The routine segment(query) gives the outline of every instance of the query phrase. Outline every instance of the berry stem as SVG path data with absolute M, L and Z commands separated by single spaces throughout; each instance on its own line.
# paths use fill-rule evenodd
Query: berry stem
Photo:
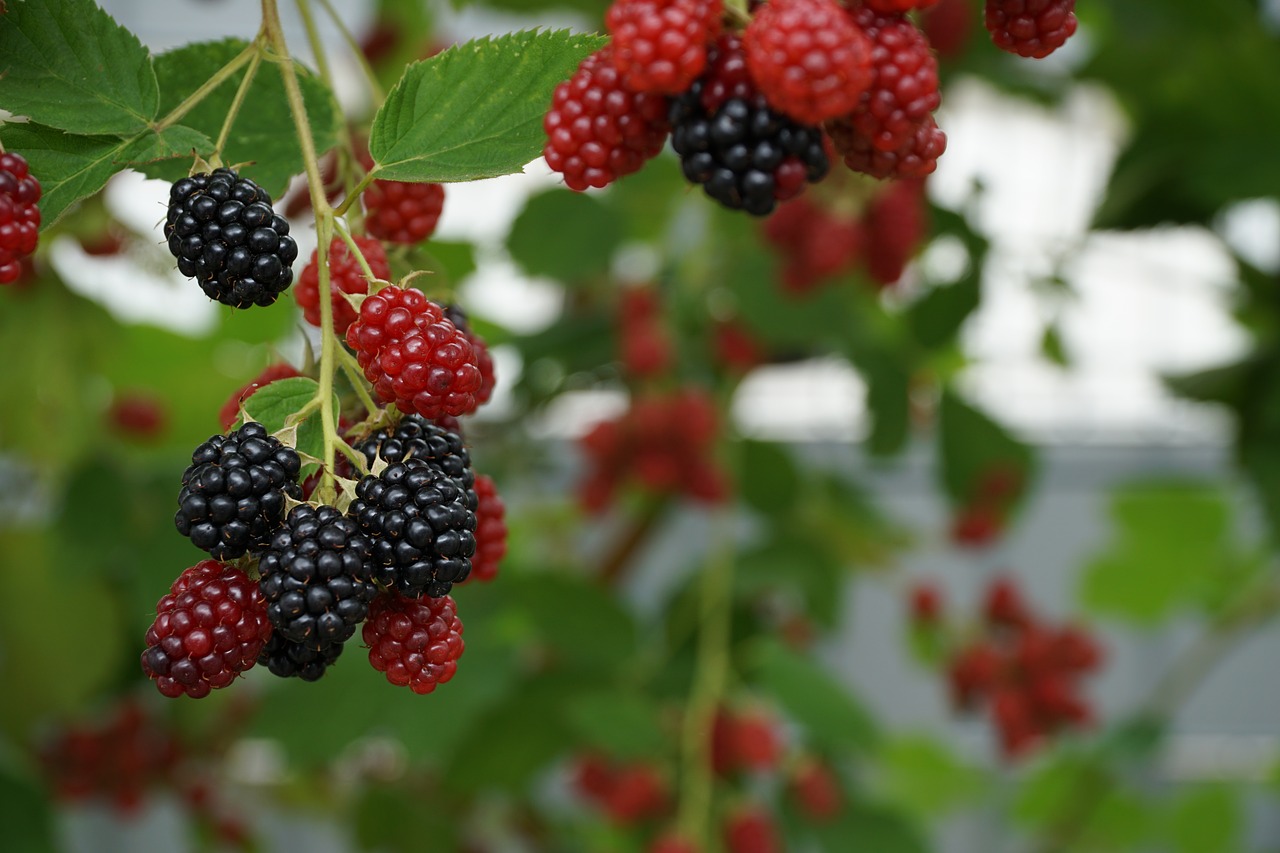
M 714 784 L 711 749 L 711 735 L 715 714 L 724 693 L 728 675 L 731 616 L 730 604 L 734 563 L 734 515 L 731 509 L 721 510 L 718 526 L 717 544 L 704 568 L 699 589 L 700 601 L 699 626 L 694 677 L 684 719 L 681 743 L 682 760 L 681 791 L 677 820 L 681 833 L 698 844 L 700 849 L 710 849 L 708 834 Z
M 670 504 L 667 499 L 652 499 L 630 522 L 627 527 L 616 539 L 602 562 L 598 578 L 607 585 L 614 586 L 621 580 L 637 551 L 664 516 Z
M 370 186 L 375 179 L 375 173 L 377 169 L 377 164 L 375 163 L 374 167 L 364 174 L 358 183 L 348 192 L 343 200 L 334 211 L 335 216 L 341 216 L 345 215 L 357 198 L 358 199 L 362 192 Z
M 351 235 L 349 229 L 339 220 L 335 220 L 335 226 L 338 236 L 343 240 L 352 256 L 356 261 L 369 284 L 371 294 L 376 292 L 375 283 L 380 280 L 372 270 L 362 250 Z
M 380 409 L 369 393 L 362 373 L 358 365 L 346 350 L 338 347 L 340 365 L 365 409 L 371 415 L 378 415 Z
M 380 83 L 363 50 L 329 0 L 318 0 L 335 24 L 361 68 L 370 92 L 375 110 L 385 101 L 385 94 Z M 300 4 L 306 4 L 309 0 L 300 0 Z
M 242 106 L 260 65 L 262 56 L 260 51 L 255 51 L 251 59 L 221 128 L 214 149 L 214 159 L 220 163 L 223 151 L 235 120 Z
M 333 230 L 334 212 L 328 203 L 304 100 L 280 21 L 276 0 L 262 0 L 263 34 L 277 55 L 273 59 L 279 67 L 303 157 L 317 230 L 317 268 L 319 281 L 322 347 L 318 382 L 324 447 L 321 478 L 316 494 L 322 500 L 332 493 L 336 450 L 339 440 L 336 429 L 336 413 L 332 403 L 337 343 L 334 327 L 328 252 Z
M 255 57 L 261 57 L 261 45 L 262 33 L 239 54 L 227 63 L 152 127 L 158 134 L 176 124 L 209 95 Z

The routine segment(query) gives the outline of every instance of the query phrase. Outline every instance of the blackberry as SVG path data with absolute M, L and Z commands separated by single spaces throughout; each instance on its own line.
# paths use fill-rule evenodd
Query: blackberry
M 282 529 L 276 533 L 267 549 L 260 554 L 261 589 L 275 635 L 317 651 L 348 641 L 367 614 L 369 604 L 378 593 L 370 578 L 369 541 L 359 533 L 355 523 L 333 507 L 302 504 L 291 510 Z
M 475 510 L 478 504 L 474 490 L 476 479 L 469 454 L 460 436 L 418 415 L 408 414 L 395 427 L 376 433 L 355 447 L 365 456 L 368 465 L 372 466 L 378 455 L 389 464 L 415 459 L 429 461 L 458 482 L 465 493 L 464 501 L 468 509 Z
M 228 168 L 221 168 L 209 173 L 198 174 L 173 183 L 164 233 L 182 274 L 195 278 L 208 297 L 237 308 L 271 305 L 293 281 L 292 265 L 298 254 L 297 244 L 289 234 L 288 221 L 273 212 L 271 198 L 259 185 Z
M 285 518 L 285 495 L 299 499 L 301 492 L 296 480 L 301 466 L 299 455 L 268 434 L 262 424 L 254 422 L 226 435 L 216 435 L 197 447 L 192 456 L 192 463 L 183 474 L 175 522 L 178 531 L 219 561 L 232 559 L 266 546 Z
M 291 642 L 278 634 L 273 633 L 263 649 L 258 659 L 258 663 L 267 666 L 271 673 L 281 678 L 296 677 L 309 682 L 317 681 L 339 657 L 344 647 L 342 643 L 336 643 L 322 650 L 317 651 L 308 647 L 304 644 Z
M 727 207 L 762 216 L 772 212 L 778 201 L 798 195 L 806 182 L 816 182 L 826 175 L 829 165 L 820 129 L 798 123 L 770 107 L 748 78 L 739 36 L 723 36 L 717 43 L 718 56 L 708 73 L 694 82 L 688 91 L 671 101 L 672 142 L 687 180 L 703 186 L 705 193 Z
M 391 465 L 379 475 L 367 475 L 357 484 L 355 500 L 349 510 L 363 534 L 371 540 L 374 578 L 380 586 L 396 589 L 408 597 L 447 595 L 454 583 L 464 581 L 469 574 L 476 545 L 474 532 L 477 524 L 476 513 L 467 506 L 466 489 L 437 464 L 426 460 L 411 458 Z

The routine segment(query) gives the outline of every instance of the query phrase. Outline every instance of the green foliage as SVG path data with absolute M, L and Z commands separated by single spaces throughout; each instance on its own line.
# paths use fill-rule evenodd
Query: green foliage
M 272 63 L 263 63 L 258 69 L 223 148 L 222 159 L 227 164 L 244 164 L 239 174 L 254 180 L 276 199 L 284 191 L 291 177 L 304 171 L 302 152 L 296 136 L 281 75 Z M 249 44 L 236 38 L 190 44 L 161 54 L 153 61 L 161 92 L 161 113 L 170 112 L 221 68 L 241 54 Z M 191 144 L 182 153 L 189 158 L 193 148 L 203 156 L 209 156 L 248 69 L 239 70 L 210 93 L 183 118 L 183 124 L 206 135 L 204 146 Z M 294 65 L 316 148 L 322 152 L 334 144 L 339 118 L 338 111 L 328 88 L 295 61 Z M 150 164 L 142 168 L 148 176 L 173 181 L 187 175 L 190 163 L 186 162 Z
M 323 459 L 323 426 L 318 407 L 299 423 L 294 415 L 319 395 L 319 387 L 317 381 L 303 377 L 293 377 L 275 381 L 259 389 L 240 404 L 249 417 L 263 425 L 270 434 L 296 424 L 297 428 L 295 449 L 300 453 Z M 336 394 L 332 398 L 333 411 L 338 412 L 340 408 Z
M 31 117 L 36 122 L 77 134 L 137 135 L 148 128 L 158 112 L 159 90 L 147 50 L 133 33 L 121 26 L 91 0 L 40 0 L 40 2 L 11 2 L 8 13 L 0 17 L 0 52 L 4 65 L 4 107 L 10 111 Z
M 624 236 L 621 218 L 612 207 L 591 196 L 560 189 L 553 189 L 531 197 L 513 224 L 506 244 L 512 259 L 531 275 L 545 276 L 572 284 L 608 273 L 610 259 Z
M 1168 840 L 1174 853 L 1234 853 L 1243 849 L 1244 808 L 1237 791 L 1225 785 L 1193 787 L 1178 796 L 1172 805 L 1167 826 Z
M 930 847 L 915 824 L 906 816 L 889 808 L 860 804 L 847 809 L 836 821 L 813 824 L 812 830 L 819 840 L 823 850 L 853 850 L 858 849 L 873 850 L 877 853 L 928 853 Z
M 54 853 L 58 848 L 55 842 L 53 810 L 47 798 L 28 780 L 14 774 L 7 768 L 0 766 L 0 826 L 4 826 L 6 851 L 13 853 Z
M 981 771 L 964 763 L 944 745 L 933 739 L 921 736 L 903 736 L 886 742 L 879 756 L 880 770 L 879 789 L 887 800 L 923 817 L 946 813 L 982 797 L 986 792 L 986 779 Z
M 739 486 L 742 497 L 749 506 L 761 512 L 775 514 L 789 509 L 799 496 L 800 483 L 795 464 L 786 449 L 778 443 L 746 440 L 741 443 L 739 451 L 742 476 Z
M 604 43 L 599 37 L 572 34 L 567 31 L 523 31 L 499 37 L 482 39 L 454 46 L 431 58 L 409 66 L 374 118 L 369 144 L 379 178 L 423 182 L 465 181 L 514 173 L 539 155 L 545 141 L 541 122 L 555 86 L 568 77 L 581 59 Z
M 574 697 L 567 707 L 568 723 L 586 745 L 600 750 L 619 759 L 642 759 L 660 755 L 670 744 L 659 723 L 659 709 L 652 700 L 640 694 L 621 692 L 589 692 Z
M 944 389 L 939 409 L 939 452 L 942 482 L 947 493 L 956 504 L 966 505 L 978 496 L 984 476 L 995 470 L 1008 471 L 1019 478 L 1018 492 L 1025 492 L 1034 467 L 1031 449 L 986 415 L 964 401 L 954 390 Z
M 768 691 L 793 719 L 804 727 L 807 735 L 814 743 L 836 750 L 858 754 L 867 752 L 876 745 L 879 735 L 871 716 L 842 685 L 838 684 L 825 668 L 772 640 L 761 640 L 748 654 L 749 668 L 762 688 Z
M 1113 494 L 1110 513 L 1116 529 L 1106 549 L 1091 560 L 1081 584 L 1082 602 L 1096 611 L 1113 614 L 1149 626 L 1156 625 L 1173 612 L 1200 599 L 1215 577 L 1232 569 L 1242 559 L 1229 536 L 1231 519 L 1230 508 L 1222 492 L 1214 485 L 1183 482 L 1142 482 L 1121 487 Z

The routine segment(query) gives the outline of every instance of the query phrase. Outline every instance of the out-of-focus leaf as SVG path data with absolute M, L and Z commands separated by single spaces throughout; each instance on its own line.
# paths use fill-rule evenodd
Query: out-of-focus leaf
M 936 740 L 920 736 L 908 736 L 895 739 L 886 744 L 881 753 L 881 767 L 880 788 L 888 800 L 922 816 L 942 814 L 983 795 L 986 781 L 981 771 L 965 764 L 941 743 Z
M 886 456 L 899 452 L 906 444 L 909 437 L 910 419 L 910 378 L 903 364 L 891 355 L 887 355 L 884 359 L 862 361 L 862 372 L 868 384 L 866 403 L 872 422 L 871 431 L 866 444 L 867 449 L 873 456 Z
M 886 808 L 863 804 L 846 809 L 839 818 L 830 822 L 811 822 L 813 833 L 820 840 L 823 850 L 865 850 L 877 853 L 927 853 L 930 849 L 922 829 L 902 813 Z
M 413 791 L 405 784 L 374 784 L 363 789 L 354 805 L 354 831 L 361 850 L 394 851 L 398 853 L 414 853 L 423 849 L 424 839 L 429 839 L 433 849 L 458 849 L 458 821 L 437 791 Z
M 657 705 L 643 695 L 623 692 L 593 692 L 574 696 L 566 700 L 567 719 L 570 726 L 587 744 L 619 759 L 641 759 L 659 754 L 669 746 L 669 739 L 659 726 Z
M 989 417 L 964 401 L 954 390 L 944 389 L 939 410 L 939 427 L 941 478 L 947 493 L 957 504 L 966 505 L 978 497 L 984 486 L 984 479 L 997 471 L 1015 481 L 1015 494 L 1004 497 L 1004 501 L 1015 501 L 1025 493 L 1033 472 L 1033 456 L 1030 448 Z
M 544 643 L 559 659 L 585 666 L 612 667 L 634 650 L 637 637 L 634 621 L 628 612 L 596 582 L 585 578 L 550 572 L 531 572 L 502 578 L 506 593 L 515 604 L 510 616 L 523 620 L 532 639 Z
M 55 842 L 54 820 L 49 798 L 26 780 L 12 774 L 7 770 L 0 767 L 0 826 L 4 826 L 5 850 L 11 853 L 54 853 L 58 848 Z
M 614 209 L 593 196 L 562 189 L 553 189 L 528 198 L 524 208 L 513 224 L 506 246 L 514 261 L 530 275 L 545 276 L 567 283 L 578 282 L 607 273 L 614 252 L 623 238 L 622 220 Z
M 783 446 L 776 443 L 746 440 L 741 443 L 741 474 L 740 492 L 744 500 L 755 509 L 768 514 L 782 513 L 791 508 L 798 495 L 800 486 L 795 464 Z
M 1176 853 L 1234 853 L 1242 848 L 1244 821 L 1243 805 L 1237 790 L 1224 785 L 1194 787 L 1179 796 L 1172 806 L 1167 825 L 1168 842 Z
M 802 596 L 806 613 L 823 626 L 832 627 L 837 623 L 842 599 L 840 592 L 844 572 L 830 551 L 812 537 L 779 532 L 763 544 L 738 556 L 735 562 L 735 586 L 740 594 L 754 596 L 764 593 L 783 591 Z
M 872 718 L 851 693 L 818 664 L 771 640 L 764 640 L 755 645 L 748 657 L 750 670 L 759 683 L 816 742 L 837 750 L 864 753 L 878 741 L 878 733 Z

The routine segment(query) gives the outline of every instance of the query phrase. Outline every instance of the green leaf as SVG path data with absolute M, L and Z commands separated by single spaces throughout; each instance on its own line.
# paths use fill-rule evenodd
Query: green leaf
M 0 75 L 3 79 L 3 107 L 11 112 L 31 117 L 34 121 L 75 133 L 129 135 L 143 131 L 156 116 L 159 102 L 157 83 L 146 48 L 133 33 L 118 24 L 91 0 L 40 0 L 36 2 L 10 2 L 8 13 L 0 17 Z
M 581 194 L 563 189 L 553 189 L 529 198 L 524 208 L 513 224 L 506 246 L 514 261 L 531 275 L 545 276 L 569 283 L 607 274 L 613 253 L 623 238 L 623 225 L 619 214 L 594 196 Z
M 1228 535 L 1231 524 L 1229 505 L 1221 490 L 1209 484 L 1167 481 L 1128 484 L 1116 490 L 1112 497 L 1110 512 L 1115 526 L 1112 539 L 1105 550 L 1091 560 L 1082 581 L 1080 596 L 1084 604 L 1097 611 L 1118 615 L 1142 624 L 1155 625 L 1176 609 L 1194 600 L 1208 586 L 1210 578 L 1238 562 Z
M 531 636 L 548 645 L 561 659 L 588 667 L 601 666 L 612 668 L 636 647 L 636 626 L 630 614 L 610 595 L 593 580 L 557 573 L 538 571 L 503 578 L 504 592 L 514 604 L 511 617 L 524 620 Z
M 567 719 L 569 724 L 585 743 L 620 759 L 638 759 L 658 755 L 668 748 L 669 740 L 659 726 L 657 706 L 649 699 L 641 695 L 618 692 L 594 692 L 571 697 L 567 701 Z
M 1178 797 L 1169 816 L 1167 829 L 1169 842 L 1176 853 L 1232 853 L 1241 847 L 1244 818 L 1242 804 L 1238 791 L 1224 785 L 1192 787 Z
M 1033 461 L 1032 450 L 989 417 L 968 404 L 953 390 L 949 388 L 943 391 L 939 412 L 940 463 L 943 484 L 948 494 L 957 504 L 966 505 L 980 497 L 984 479 L 994 471 L 1000 471 L 1016 478 L 1015 493 L 1003 499 L 1006 503 L 1017 500 L 1026 490 L 1031 474 Z
M 794 720 L 805 727 L 809 736 L 816 742 L 833 749 L 864 753 L 872 747 L 879 737 L 873 720 L 865 709 L 821 666 L 772 640 L 765 640 L 756 645 L 749 657 L 751 669 L 762 688 L 769 692 Z
M 250 417 L 264 425 L 268 432 L 274 433 L 284 428 L 288 419 L 318 396 L 319 388 L 317 381 L 303 377 L 294 377 L 275 381 L 262 387 L 241 403 Z M 296 451 L 323 459 L 323 424 L 319 408 L 298 424 Z M 333 412 L 341 411 L 336 393 L 333 397 Z
M 743 499 L 755 509 L 768 514 L 783 513 L 791 508 L 799 495 L 800 484 L 795 464 L 782 444 L 749 440 L 740 443 L 742 479 L 740 489 Z
M 863 850 L 876 853 L 929 853 L 930 847 L 920 828 L 901 813 L 885 808 L 860 804 L 846 810 L 837 820 L 826 823 L 812 822 L 812 828 L 824 851 L 848 851 Z
M 414 853 L 423 849 L 423 839 L 431 839 L 432 848 L 442 850 L 461 849 L 457 836 L 460 823 L 438 791 L 415 791 L 410 785 L 373 783 L 362 788 L 354 805 L 355 817 L 353 828 L 360 850 L 394 851 L 398 853 Z
M 3 135 L 6 147 L 21 152 L 30 164 L 32 172 L 40 177 L 43 190 L 41 201 L 42 229 L 48 229 L 76 202 L 99 191 L 115 173 L 132 165 L 154 164 L 171 158 L 185 158 L 192 148 L 210 144 L 202 134 L 184 126 L 174 126 L 159 134 L 149 131 L 125 140 L 109 136 L 78 136 L 34 123 L 5 125 Z
M 58 849 L 55 843 L 54 818 L 48 797 L 25 779 L 21 779 L 0 768 L 0 826 L 4 827 L 5 850 L 9 853 L 53 853 Z
M 275 199 L 285 190 L 290 177 L 303 171 L 304 164 L 281 76 L 276 66 L 263 62 L 258 69 L 227 140 L 221 159 L 228 164 L 244 163 L 239 174 L 256 181 Z M 191 44 L 159 55 L 154 63 L 161 94 L 161 110 L 167 113 L 245 49 L 249 43 L 238 39 Z M 335 144 L 338 114 L 330 91 L 302 65 L 294 63 L 317 151 L 325 151 Z M 207 135 L 204 147 L 195 148 L 202 155 L 209 155 L 217 138 L 247 69 L 242 69 L 211 92 L 182 119 L 184 124 Z M 150 177 L 173 181 L 188 174 L 189 162 L 153 165 L 143 169 Z
M 842 568 L 825 541 L 818 537 L 785 532 L 785 527 L 779 525 L 774 536 L 757 547 L 740 555 L 736 561 L 735 590 L 740 596 L 755 597 L 784 590 L 802 596 L 806 613 L 825 627 L 834 627 L 838 620 L 842 601 L 840 593 L 843 577 Z
M 921 816 L 931 816 L 945 813 L 984 794 L 985 777 L 979 769 L 964 764 L 943 744 L 933 739 L 921 736 L 905 736 L 887 743 L 881 753 L 880 789 L 888 799 Z
M 369 144 L 379 178 L 420 182 L 466 181 L 519 172 L 542 151 L 546 137 L 541 125 L 556 85 L 568 78 L 581 60 L 606 42 L 602 37 L 572 34 L 567 31 L 522 31 L 499 37 L 481 39 L 454 46 L 431 58 L 409 66 L 374 118 Z
M 872 423 L 866 446 L 871 455 L 884 456 L 896 453 L 905 446 L 910 434 L 910 379 L 905 365 L 890 353 L 881 358 L 863 360 L 861 364 L 862 372 L 868 384 L 866 403 Z
M 1047 325 L 1044 330 L 1041 340 L 1041 354 L 1054 365 L 1065 368 L 1070 366 L 1070 361 L 1065 350 L 1059 329 L 1056 325 Z

